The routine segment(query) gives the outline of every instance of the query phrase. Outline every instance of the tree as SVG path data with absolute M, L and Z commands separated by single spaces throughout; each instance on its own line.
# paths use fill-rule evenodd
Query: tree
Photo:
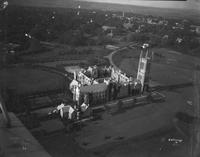
M 127 36 L 127 41 L 130 42 L 134 41 L 139 42 L 143 42 L 143 43 L 149 40 L 149 38 L 147 34 L 143 33 L 129 33 Z
M 152 46 L 159 46 L 161 43 L 161 37 L 157 35 L 152 34 L 148 37 L 151 38 L 149 40 L 149 44 Z
M 81 46 L 86 44 L 87 38 L 85 38 L 83 34 L 80 30 L 74 31 L 70 31 L 72 30 L 68 31 L 67 31 L 63 33 L 60 37 L 59 41 L 63 44 L 68 44 L 74 46 Z
M 99 34 L 98 37 L 96 44 L 99 45 L 113 44 L 115 42 L 112 40 L 113 39 L 103 34 Z
M 30 33 L 29 34 L 33 37 L 40 40 L 46 40 L 47 38 L 47 33 L 46 29 L 44 25 L 35 25 L 35 27 L 31 29 Z

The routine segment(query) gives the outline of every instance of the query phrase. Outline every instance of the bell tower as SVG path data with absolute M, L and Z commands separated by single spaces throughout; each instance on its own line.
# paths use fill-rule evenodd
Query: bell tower
M 145 44 L 147 43 L 143 44 L 140 55 L 139 62 L 138 66 L 137 79 L 141 84 L 141 92 L 143 92 L 147 90 L 148 90 L 148 88 L 150 80 L 150 70 L 151 66 L 152 54 L 150 54 L 149 49 L 149 44 Z

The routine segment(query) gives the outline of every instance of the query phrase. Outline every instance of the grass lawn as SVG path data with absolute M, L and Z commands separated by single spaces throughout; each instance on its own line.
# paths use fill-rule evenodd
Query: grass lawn
M 184 55 L 178 52 L 173 51 L 168 49 L 160 48 L 155 48 L 153 49 L 154 55 L 153 62 L 151 68 L 151 76 L 153 81 L 156 81 L 162 84 L 170 84 L 185 83 L 193 80 L 193 70 L 195 66 L 196 63 L 197 65 L 200 61 L 200 59 L 190 56 Z M 121 69 L 128 74 L 133 76 L 136 77 L 137 73 L 138 64 L 140 51 L 135 49 L 129 49 L 118 52 L 113 57 L 113 59 L 114 63 Z
M 65 81 L 63 77 L 59 75 L 45 71 L 43 71 L 38 69 L 34 69 L 22 67 L 15 67 L 17 68 L 1 69 L 0 72 L 0 85 L 9 88 L 14 89 L 17 94 L 23 94 L 41 91 L 45 91 L 49 90 L 58 89 L 63 87 Z
M 24 61 L 22 62 L 47 62 L 59 60 L 85 60 L 89 58 L 87 57 L 93 58 L 98 57 L 102 57 L 109 54 L 109 51 L 103 48 L 103 46 L 85 46 L 73 48 L 69 46 L 65 45 L 61 45 L 63 46 L 58 46 L 48 51 L 46 51 L 39 53 L 34 53 L 21 56 L 20 59 Z

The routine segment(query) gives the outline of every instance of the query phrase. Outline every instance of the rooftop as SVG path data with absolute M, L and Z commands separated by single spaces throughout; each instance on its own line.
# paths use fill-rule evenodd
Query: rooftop
M 95 84 L 88 86 L 82 86 L 80 87 L 80 91 L 83 93 L 93 93 L 102 92 L 106 90 L 107 88 L 107 87 L 106 83 L 98 83 L 100 84 Z

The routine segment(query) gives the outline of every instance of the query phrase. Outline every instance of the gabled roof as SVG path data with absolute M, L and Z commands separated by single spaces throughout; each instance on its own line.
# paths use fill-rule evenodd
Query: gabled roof
M 74 78 L 70 84 L 70 87 L 74 85 L 77 86 L 79 85 L 79 82 L 76 80 Z

